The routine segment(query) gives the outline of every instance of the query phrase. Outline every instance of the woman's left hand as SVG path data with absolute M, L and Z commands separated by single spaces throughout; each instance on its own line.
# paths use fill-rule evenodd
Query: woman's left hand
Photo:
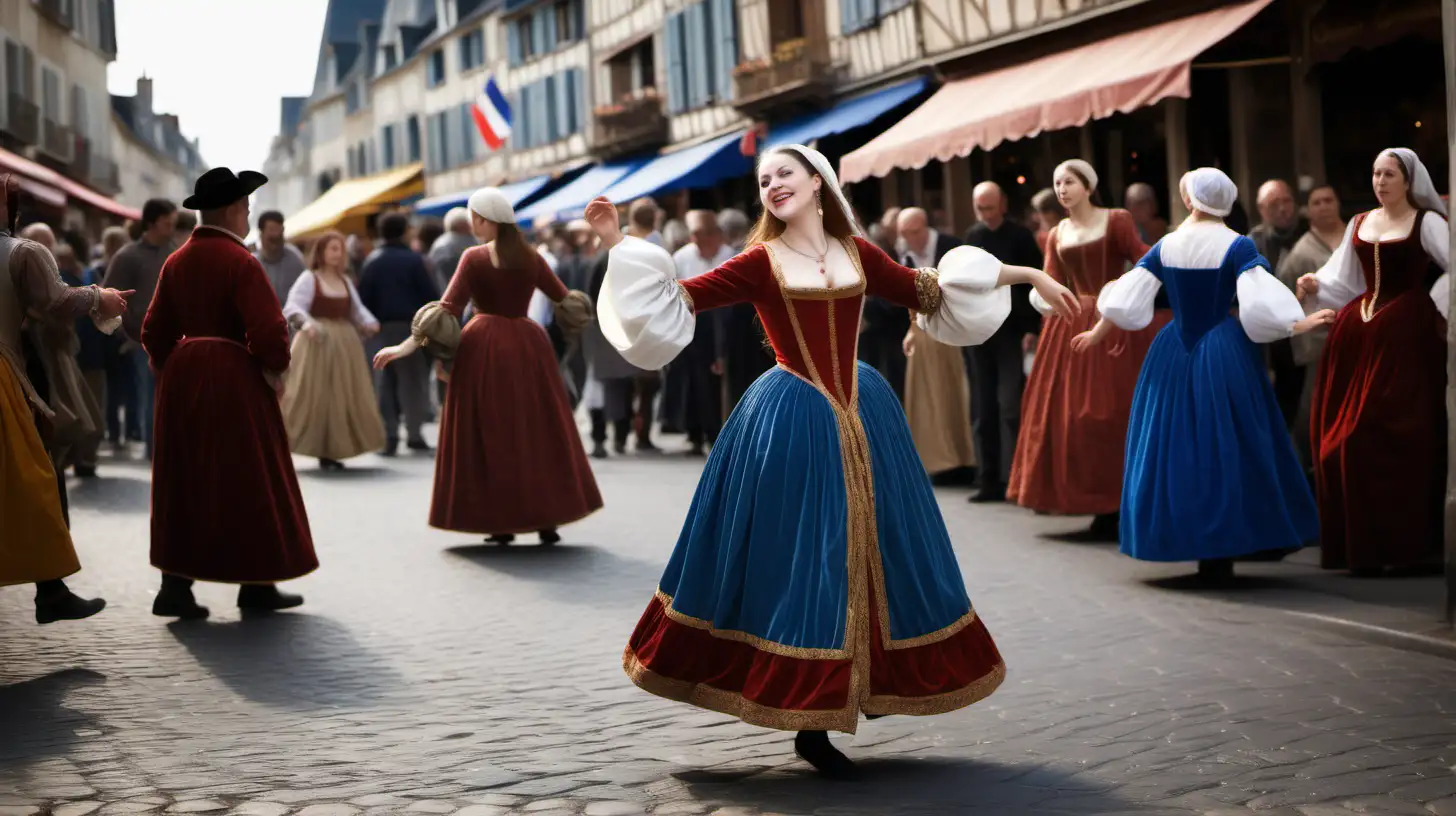
M 373 368 L 376 370 L 382 370 L 395 360 L 405 356 L 401 347 L 396 345 L 386 347 L 377 352 L 373 359 Z
M 1324 309 L 1315 312 L 1294 324 L 1291 331 L 1295 335 L 1302 334 L 1320 326 L 1329 325 L 1333 323 L 1336 317 L 1336 311 L 1329 309 Z

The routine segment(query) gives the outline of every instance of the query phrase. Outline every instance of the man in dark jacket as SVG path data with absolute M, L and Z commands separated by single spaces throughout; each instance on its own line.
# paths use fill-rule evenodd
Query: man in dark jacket
M 1029 301 L 1030 285 L 1012 286 L 1012 312 L 1000 329 L 983 344 L 963 349 L 972 384 L 972 425 L 980 476 L 980 490 L 969 498 L 973 502 L 992 502 L 1004 500 L 1019 429 L 1022 396 L 1026 380 L 1023 358 L 1040 331 L 1041 317 Z M 1006 219 L 1007 197 L 997 184 L 988 181 L 977 185 L 972 195 L 978 222 L 967 231 L 965 243 L 983 249 L 1005 264 L 1042 268 L 1043 259 L 1031 230 Z
M 379 228 L 382 245 L 371 253 L 363 263 L 358 289 L 361 301 L 375 316 L 381 327 L 376 339 L 376 349 L 404 342 L 411 335 L 411 324 L 415 314 L 421 307 L 440 298 L 441 294 L 421 255 L 411 250 L 408 243 L 409 218 L 401 213 L 390 213 L 380 219 Z M 397 454 L 401 415 L 406 428 L 408 449 L 418 451 L 430 450 L 420 431 L 429 414 L 430 361 L 426 355 L 413 355 L 375 372 L 375 384 L 386 433 L 385 456 Z
M 77 362 L 87 387 L 97 401 L 98 408 L 105 405 L 105 368 L 110 338 L 99 330 L 90 316 L 86 315 L 76 319 L 76 333 L 78 341 Z M 83 276 L 86 272 L 80 262 L 78 253 L 86 249 L 86 242 L 75 234 L 67 234 L 63 242 L 58 243 L 53 253 L 63 282 L 72 287 L 86 286 Z M 76 475 L 81 478 L 91 478 L 97 475 L 98 449 L 103 433 L 99 427 L 96 432 L 78 443 L 72 458 Z
M 858 358 L 881 372 L 897 396 L 903 403 L 906 360 L 903 351 L 903 340 L 910 326 L 909 311 L 879 297 L 866 296 L 862 311 Z M 892 258 L 897 255 L 899 207 L 892 207 L 885 212 L 879 224 L 879 244 Z

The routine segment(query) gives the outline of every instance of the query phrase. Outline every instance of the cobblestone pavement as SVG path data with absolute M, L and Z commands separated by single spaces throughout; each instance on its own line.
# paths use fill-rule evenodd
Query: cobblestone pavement
M 670 455 L 597 463 L 607 509 L 573 528 L 558 549 L 492 548 L 426 527 L 430 460 L 365 458 L 343 474 L 320 474 L 313 462 L 298 461 L 323 567 L 293 585 L 309 602 L 297 612 L 240 621 L 228 587 L 201 586 L 198 596 L 215 611 L 211 622 L 170 624 L 148 614 L 157 576 L 147 565 L 148 487 L 139 465 L 103 465 L 103 479 L 74 488 L 75 524 L 85 570 L 71 582 L 82 594 L 100 592 L 112 605 L 91 622 L 33 626 L 28 588 L 0 590 L 0 816 L 216 812 L 248 816 L 388 814 L 836 814 L 1275 814 L 1282 816 L 1364 813 L 1456 815 L 1456 662 L 1343 637 L 1257 602 L 1232 603 L 1176 587 L 1185 566 L 1136 564 L 1107 547 L 1063 543 L 1045 537 L 1085 522 L 965 504 L 962 490 L 940 493 L 973 599 L 1006 656 L 1010 677 L 999 693 L 969 710 L 932 718 L 889 718 L 865 724 L 856 737 L 835 738 L 867 771 L 863 782 L 833 784 L 816 779 L 792 756 L 789 737 L 652 697 L 630 685 L 620 670 L 620 651 L 665 562 L 689 502 L 700 464 Z M 1244 595 L 1285 591 L 1253 580 Z

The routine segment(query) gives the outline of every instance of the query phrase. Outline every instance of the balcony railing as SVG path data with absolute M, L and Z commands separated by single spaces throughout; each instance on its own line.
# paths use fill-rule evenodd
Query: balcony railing
M 595 126 L 595 145 L 597 152 L 606 159 L 663 145 L 669 141 L 669 124 L 660 98 L 653 88 L 647 92 L 614 105 L 599 106 L 594 112 Z
M 6 122 L 5 131 L 20 142 L 29 145 L 38 144 L 40 140 L 39 117 L 39 107 L 17 94 L 9 94 L 8 99 L 8 114 Z
M 773 106 L 821 96 L 833 88 L 841 72 L 831 59 L 828 42 L 818 38 L 791 40 L 777 44 L 770 58 L 741 64 L 734 70 L 735 88 L 734 106 L 749 113 Z
M 93 153 L 91 157 L 91 163 L 89 175 L 92 186 L 106 194 L 113 195 L 120 191 L 119 168 L 115 161 Z
M 65 162 L 70 162 L 73 155 L 74 144 L 72 130 L 50 119 L 45 119 L 43 123 L 43 141 L 41 146 L 45 153 L 56 159 Z
M 72 3 L 62 2 L 62 0 L 39 0 L 38 8 L 42 15 L 50 19 L 56 23 L 68 29 L 73 28 L 74 24 L 71 11 Z

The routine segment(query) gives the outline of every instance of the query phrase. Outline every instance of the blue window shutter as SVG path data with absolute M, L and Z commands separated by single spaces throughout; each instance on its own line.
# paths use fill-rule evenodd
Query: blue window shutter
M 536 133 L 536 142 L 538 146 L 550 143 L 553 139 L 551 131 L 552 112 L 550 106 L 550 101 L 547 91 L 547 79 L 542 79 L 534 83 L 535 107 L 537 112 Z
M 858 0 L 859 6 L 858 14 L 860 28 L 867 27 L 873 24 L 878 20 L 879 14 L 879 0 Z
M 705 50 L 707 39 L 705 2 L 699 2 L 685 9 L 686 64 L 688 85 L 688 108 L 696 108 L 706 104 L 711 91 L 710 78 L 708 74 L 709 64 Z
M 544 30 L 544 47 L 543 51 L 547 52 L 556 50 L 561 32 L 558 31 L 556 14 L 554 4 L 547 4 L 538 11 L 538 23 Z
M 585 8 L 585 0 L 576 0 L 573 5 L 573 13 L 575 20 L 575 35 L 578 40 L 585 39 L 587 35 L 586 29 Z
M 437 172 L 439 168 L 436 162 L 437 157 L 436 144 L 438 133 L 438 124 L 434 116 L 428 116 L 426 120 L 426 136 L 425 163 L 427 172 Z
M 569 103 L 569 132 L 573 134 L 581 132 L 585 121 L 584 108 L 584 94 L 585 72 L 580 68 L 575 68 L 568 71 Z
M 509 65 L 513 67 L 521 64 L 522 60 L 522 44 L 519 37 L 519 26 L 513 21 L 506 25 L 508 44 L 508 57 Z
M 447 134 L 448 146 L 448 166 L 452 168 L 459 166 L 464 162 L 465 155 L 464 151 L 465 145 L 460 138 L 459 108 L 450 108 L 445 111 L 443 125 Z
M 534 15 L 532 27 L 533 51 L 533 56 L 539 57 L 549 51 L 554 43 L 547 40 L 547 26 L 549 17 L 554 32 L 554 15 L 549 13 L 552 9 L 545 7 L 537 9 Z
M 563 137 L 564 115 L 564 95 L 560 90 L 557 76 L 548 76 L 545 80 L 545 91 L 548 125 L 548 142 L 556 141 Z
M 737 17 L 735 0 L 710 0 L 714 11 L 713 30 L 715 38 L 714 53 L 717 64 L 717 97 L 719 101 L 726 101 L 733 98 L 733 71 L 738 63 Z
M 847 34 L 857 30 L 860 26 L 859 13 L 859 0 L 840 0 L 841 22 L 841 32 Z
M 472 103 L 463 103 L 460 108 L 460 129 L 462 140 L 462 158 L 465 163 L 473 162 L 477 154 L 476 141 L 480 138 L 476 130 L 473 117 L 470 110 Z
M 679 12 L 669 17 L 665 29 L 665 62 L 667 66 L 667 91 L 669 112 L 678 113 L 687 109 L 684 55 L 683 14 Z

